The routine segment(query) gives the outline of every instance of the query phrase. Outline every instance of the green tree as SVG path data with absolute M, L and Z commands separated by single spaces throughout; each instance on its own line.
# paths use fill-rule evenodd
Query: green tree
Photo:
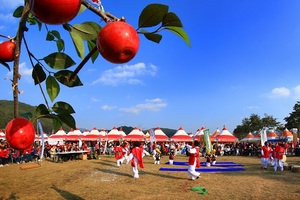
M 242 124 L 237 126 L 232 133 L 236 136 L 241 139 L 245 137 L 249 132 L 253 132 L 252 133 L 260 130 L 264 128 L 265 127 L 273 127 L 280 128 L 281 130 L 282 126 L 281 123 L 277 121 L 277 119 L 270 115 L 264 114 L 264 117 L 261 118 L 259 115 L 255 114 L 251 114 L 249 118 L 247 117 L 242 120 Z
M 299 131 L 300 127 L 300 101 L 296 101 L 298 102 L 294 105 L 293 110 L 290 114 L 289 112 L 289 116 L 284 118 L 285 122 L 286 122 L 285 127 L 290 128 L 288 129 L 294 128 L 298 128 Z

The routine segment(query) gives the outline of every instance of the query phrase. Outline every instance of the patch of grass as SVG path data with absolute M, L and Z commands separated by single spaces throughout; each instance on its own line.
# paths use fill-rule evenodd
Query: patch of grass
M 140 173 L 140 179 L 134 179 L 132 173 L 130 165 L 123 164 L 121 167 L 117 167 L 114 156 L 102 156 L 100 160 L 89 160 L 69 161 L 61 163 L 54 163 L 49 160 L 43 160 L 40 167 L 24 170 L 20 170 L 20 166 L 30 165 L 31 163 L 19 165 L 15 164 L 0 168 L 0 200 L 9 199 L 28 199 L 32 200 L 39 199 L 70 199 L 74 200 L 89 199 L 112 199 L 116 200 L 121 199 L 145 200 L 160 199 L 168 200 L 195 199 L 260 199 L 268 197 L 279 199 L 300 199 L 300 191 L 299 187 L 300 173 L 294 173 L 289 170 L 281 172 L 274 172 L 270 166 L 267 171 L 260 169 L 260 159 L 255 157 L 230 156 L 224 157 L 218 157 L 218 161 L 231 161 L 245 165 L 246 170 L 238 172 L 210 173 L 201 173 L 201 178 L 194 181 L 189 180 L 186 172 L 179 172 L 159 171 L 159 167 L 188 167 L 164 164 L 168 161 L 168 156 L 163 156 L 160 165 L 155 165 L 152 157 L 144 157 L 145 169 L 139 169 Z M 190 189 L 199 186 L 206 189 L 206 194 L 200 194 Z M 300 157 L 288 157 L 287 163 L 294 164 L 300 161 Z M 175 161 L 188 161 L 187 157 L 179 155 L 175 157 Z

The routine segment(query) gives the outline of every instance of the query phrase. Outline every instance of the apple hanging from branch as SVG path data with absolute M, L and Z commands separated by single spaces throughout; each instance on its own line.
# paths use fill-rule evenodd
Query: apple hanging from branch
M 103 27 L 99 33 L 97 40 L 97 47 L 99 52 L 107 61 L 118 64 L 129 62 L 135 56 L 138 51 L 140 42 L 139 37 L 135 29 L 129 24 L 124 21 L 113 21 L 115 22 L 110 22 Z
M 30 4 L 31 10 L 34 16 L 40 21 L 47 24 L 57 25 L 66 23 L 72 20 L 77 15 L 81 5 L 81 0 L 30 0 Z
M 31 122 L 27 119 L 18 117 L 11 120 L 7 125 L 5 129 L 6 139 L 12 149 L 13 148 L 19 150 L 23 150 L 27 149 L 33 144 L 35 137 L 35 131 L 33 126 Z

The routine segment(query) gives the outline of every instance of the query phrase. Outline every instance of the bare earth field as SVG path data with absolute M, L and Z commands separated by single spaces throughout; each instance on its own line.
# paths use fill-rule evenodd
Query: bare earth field
M 165 164 L 168 160 L 167 156 L 162 157 L 160 165 L 154 165 L 153 158 L 148 156 L 144 158 L 145 168 L 140 170 L 140 179 L 133 179 L 130 165 L 123 164 L 120 168 L 116 167 L 115 157 L 110 156 L 103 156 L 98 160 L 85 160 L 69 161 L 62 163 L 54 163 L 49 160 L 43 160 L 40 167 L 25 170 L 21 170 L 19 166 L 25 166 L 34 165 L 34 163 L 14 164 L 0 168 L 0 200 L 6 199 L 35 200 L 35 199 L 52 200 L 68 199 L 73 200 L 87 199 L 106 200 L 113 199 L 150 200 L 155 199 L 174 200 L 189 199 L 187 200 L 200 199 L 284 199 L 292 200 L 300 199 L 300 173 L 295 173 L 290 170 L 279 172 L 275 172 L 270 168 L 267 170 L 260 169 L 260 160 L 256 157 L 248 157 L 236 156 L 218 157 L 218 161 L 231 161 L 245 165 L 246 170 L 238 172 L 206 173 L 201 173 L 201 178 L 194 181 L 189 180 L 186 172 L 171 172 L 159 171 L 160 167 L 182 168 L 186 166 L 169 165 Z M 189 189 L 199 186 L 206 188 L 207 194 L 198 194 L 198 192 Z M 287 162 L 291 165 L 300 162 L 300 157 L 288 157 Z M 175 157 L 175 161 L 187 161 L 187 157 L 179 155 Z

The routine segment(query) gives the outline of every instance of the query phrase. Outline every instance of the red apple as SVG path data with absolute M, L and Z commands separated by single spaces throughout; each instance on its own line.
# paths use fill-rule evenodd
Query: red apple
M 35 131 L 33 126 L 31 122 L 28 120 L 24 118 L 13 118 L 7 125 L 5 130 L 6 138 L 6 139 L 12 149 L 23 150 L 30 148 L 33 143 L 35 138 Z
M 103 27 L 100 31 L 97 38 L 97 47 L 99 52 L 107 61 L 118 64 L 127 62 L 131 60 L 135 56 L 138 51 L 140 40 L 139 42 L 139 37 L 135 29 L 129 24 L 123 21 L 116 21 L 114 22 L 110 22 Z
M 40 21 L 47 24 L 57 25 L 66 23 L 72 20 L 77 15 L 81 5 L 81 0 L 30 0 L 31 10 L 34 16 Z
M 16 45 L 15 44 L 12 40 L 8 40 L 10 41 L 6 41 L 0 44 L 0 61 L 3 62 L 10 62 L 14 60 L 15 50 Z

